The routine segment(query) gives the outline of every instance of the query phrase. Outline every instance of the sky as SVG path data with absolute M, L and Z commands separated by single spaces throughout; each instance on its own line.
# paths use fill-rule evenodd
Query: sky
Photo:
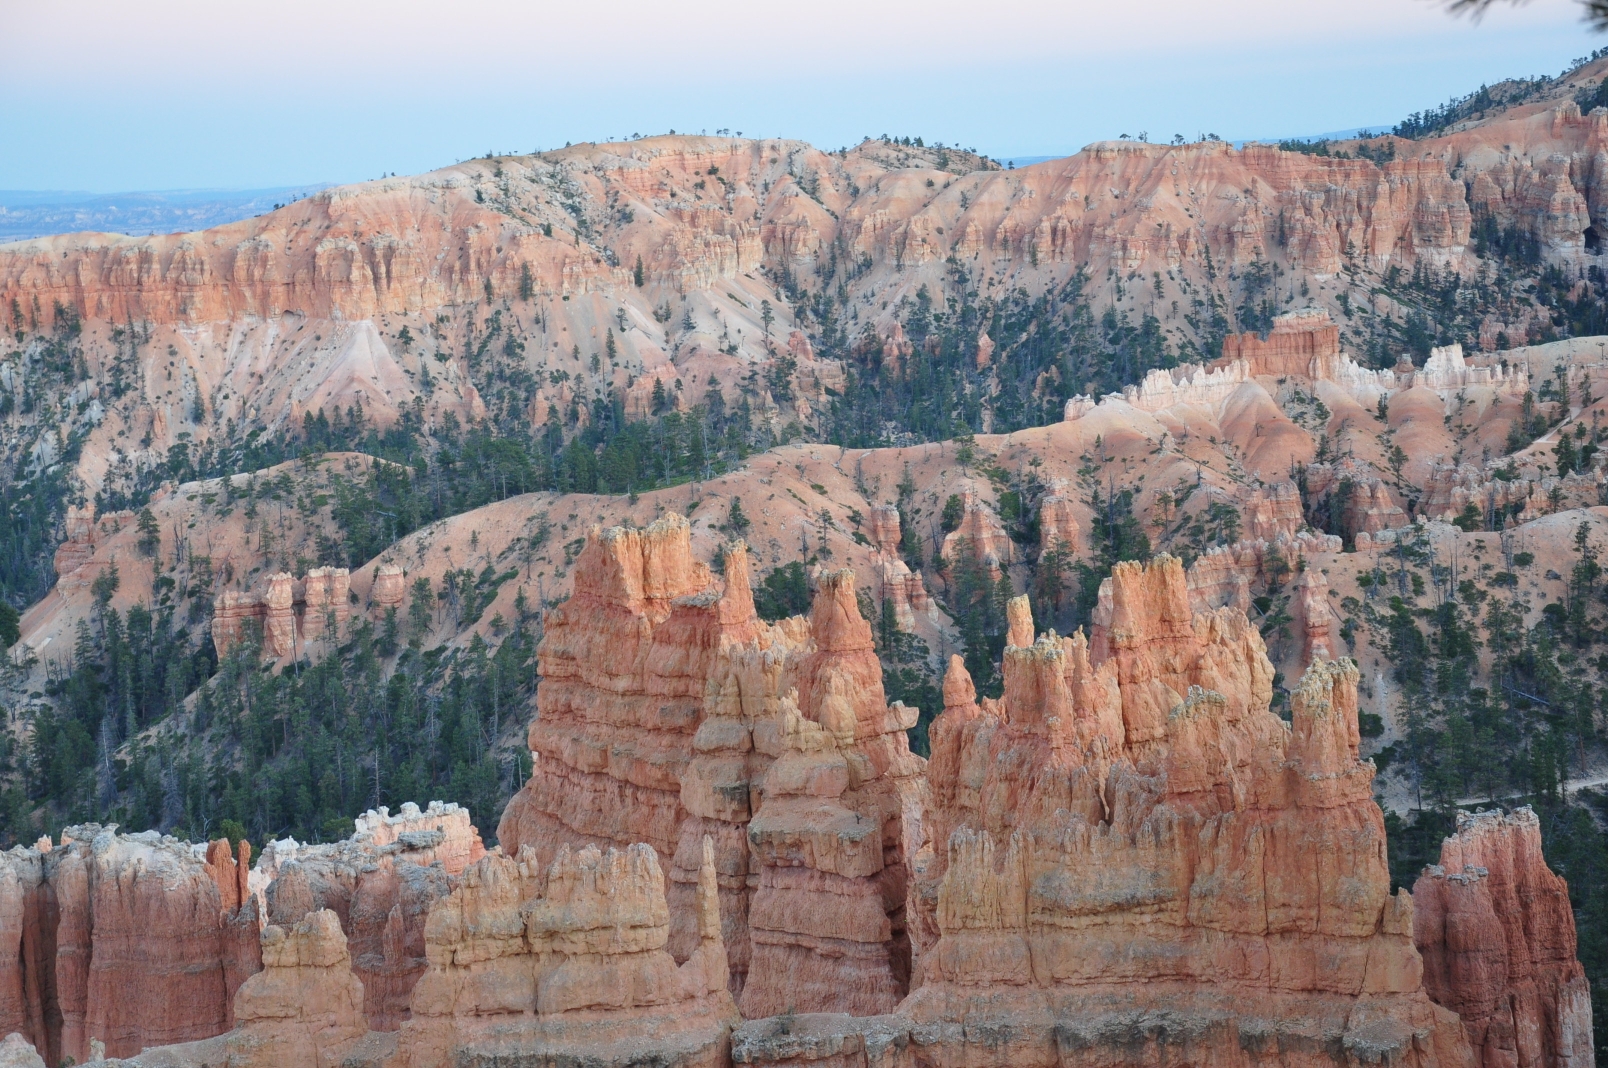
M 1571 0 L 1543 0 L 1495 9 L 1478 22 L 1452 17 L 1431 0 L 985 0 L 818 0 L 806 5 L 727 0 L 436 0 L 0 0 L 0 189 L 120 191 L 288 186 L 422 172 L 490 151 L 519 152 L 670 130 L 796 137 L 830 149 L 887 133 L 974 148 L 997 158 L 1067 154 L 1094 140 L 1144 132 L 1153 140 L 1214 133 L 1230 140 L 1300 135 L 1393 121 L 1503 77 L 1556 73 L 1608 40 L 1587 30 Z

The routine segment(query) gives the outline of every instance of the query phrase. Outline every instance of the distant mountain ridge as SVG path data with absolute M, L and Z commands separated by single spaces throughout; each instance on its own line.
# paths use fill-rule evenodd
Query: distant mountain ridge
M 142 235 L 200 230 L 261 214 L 329 187 L 329 182 L 308 185 L 247 190 L 199 189 L 98 194 L 76 191 L 0 190 L 0 243 L 66 232 L 97 231 Z

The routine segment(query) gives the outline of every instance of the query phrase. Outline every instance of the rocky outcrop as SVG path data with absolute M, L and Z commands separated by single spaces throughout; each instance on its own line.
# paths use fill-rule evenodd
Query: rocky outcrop
M 1057 548 L 1069 555 L 1075 555 L 1081 550 L 1081 528 L 1075 513 L 1075 498 L 1070 480 L 1061 478 L 1052 479 L 1046 493 L 1039 503 L 1039 516 L 1040 554 Z
M 234 1011 L 238 1024 L 225 1041 L 229 1068 L 277 1068 L 291 1064 L 311 1068 L 340 1068 L 347 1052 L 367 1035 L 363 986 L 351 972 L 346 937 L 334 912 L 325 910 L 309 913 L 291 928 L 267 926 L 261 935 L 263 970 L 246 981 L 235 999 Z
M 918 614 L 930 621 L 936 621 L 937 606 L 930 596 L 921 573 L 913 571 L 901 556 L 902 526 L 898 508 L 890 503 L 871 507 L 867 524 L 870 543 L 876 550 L 872 588 L 877 597 L 891 602 L 898 627 L 907 633 L 916 630 Z
M 1467 363 L 1461 344 L 1432 348 L 1423 368 L 1412 375 L 1412 385 L 1436 390 L 1445 398 L 1458 391 L 1479 387 L 1487 387 L 1510 393 L 1522 393 L 1530 388 L 1530 377 L 1527 363 L 1507 364 L 1493 362 L 1489 356 L 1479 365 Z
M 1316 568 L 1309 568 L 1300 572 L 1294 584 L 1295 616 L 1301 626 L 1302 640 L 1301 663 L 1303 667 L 1319 660 L 1326 660 L 1339 656 L 1339 623 L 1329 603 L 1329 585 L 1323 572 Z
M 437 1068 L 442 1065 L 512 1063 L 514 1055 L 540 1063 L 583 1063 L 603 1066 L 651 1063 L 717 1068 L 727 1062 L 728 1036 L 738 1017 L 729 993 L 712 843 L 702 844 L 696 900 L 698 945 L 679 967 L 666 949 L 671 930 L 662 874 L 653 849 L 641 843 L 622 851 L 561 847 L 544 873 L 527 847 L 516 859 L 494 853 L 467 869 L 462 885 L 432 911 L 426 933 L 429 968 L 414 993 L 412 1018 L 402 1027 L 396 1062 L 404 1068 Z
M 900 630 L 907 633 L 914 632 L 918 625 L 918 615 L 930 622 L 936 622 L 938 609 L 926 588 L 923 574 L 912 571 L 902 558 L 883 554 L 878 557 L 874 566 L 874 590 L 893 605 L 895 621 Z
M 377 622 L 383 621 L 388 610 L 392 609 L 401 610 L 405 592 L 405 573 L 403 568 L 393 563 L 378 564 L 370 590 L 370 616 Z
M 1348 661 L 1314 663 L 1293 694 L 1290 727 L 1269 712 L 1272 670 L 1255 629 L 1232 608 L 1192 615 L 1180 562 L 1162 556 L 1149 565 L 1119 564 L 1111 576 L 1111 617 L 1090 642 L 1045 635 L 1023 648 L 1030 626 L 1015 612 L 1002 700 L 978 702 L 958 660 L 945 680 L 945 710 L 932 727 L 930 826 L 935 847 L 911 895 L 922 916 L 918 986 L 899 1011 L 918 1061 L 973 1064 L 1111 1064 L 1163 1058 L 1200 1063 L 1235 1063 L 1249 1049 L 1278 1049 L 1281 1063 L 1328 1064 L 1386 1059 L 1397 1063 L 1463 1065 L 1468 1054 L 1459 1021 L 1424 995 L 1408 895 L 1390 895 L 1381 812 L 1371 798 L 1372 766 L 1358 760 L 1355 667 Z M 967 1042 L 965 1034 L 994 1035 L 988 1044 Z M 1329 1034 L 1326 1045 L 1299 1036 Z
M 1592 1018 L 1589 986 L 1576 955 L 1575 925 L 1565 882 L 1549 870 L 1542 854 L 1539 820 L 1528 807 L 1510 813 L 1459 814 L 1456 833 L 1443 841 L 1439 865 L 1428 867 L 1413 887 L 1414 937 L 1424 961 L 1424 985 L 1431 998 L 1461 1016 L 1480 1068 L 1588 1068 L 1593 1063 Z
M 222 591 L 215 599 L 211 631 L 215 648 L 221 657 L 252 632 L 260 632 L 264 655 L 278 660 L 301 654 L 306 644 L 327 636 L 337 638 L 350 616 L 349 573 L 347 568 L 320 567 L 311 569 L 299 583 L 287 572 L 270 574 L 261 592 Z
M 940 553 L 946 569 L 953 567 L 961 558 L 963 551 L 971 553 L 977 561 L 997 577 L 1001 569 L 1014 561 L 1014 546 L 997 513 L 981 496 L 974 483 L 964 482 L 956 489 L 962 510 L 958 525 L 944 536 Z
M 1599 503 L 1605 476 L 1600 464 L 1591 471 L 1573 472 L 1561 478 L 1544 474 L 1539 465 L 1533 462 L 1518 463 L 1501 457 L 1482 466 L 1475 464 L 1432 463 L 1430 467 L 1419 511 L 1426 518 L 1450 521 L 1462 517 L 1470 506 L 1474 507 L 1478 528 L 1500 529 L 1511 515 L 1527 520 L 1562 509 L 1590 507 Z
M 764 773 L 762 799 L 746 831 L 759 877 L 747 922 L 754 949 L 740 1003 L 746 1017 L 837 1010 L 865 1016 L 892 1010 L 909 985 L 909 943 L 904 921 L 906 864 L 915 847 L 923 805 L 922 762 L 910 754 L 905 731 L 916 724 L 916 709 L 887 705 L 869 624 L 860 615 L 851 571 L 822 574 L 809 626 L 814 649 L 798 662 L 796 704 L 784 697 L 776 719 L 753 731 L 755 747 L 775 760 Z
M 239 870 L 224 841 L 212 844 L 209 863 L 196 847 L 150 832 L 130 836 L 89 824 L 68 829 L 54 849 L 16 849 L 0 856 L 0 1030 L 18 1030 L 53 1064 L 66 1057 L 87 1060 L 93 1043 L 102 1043 L 110 1056 L 127 1056 L 149 1046 L 207 1038 L 229 1029 L 231 995 L 259 965 L 255 905 L 240 900 Z
M 1212 547 L 1189 567 L 1186 578 L 1191 609 L 1197 613 L 1227 606 L 1246 613 L 1253 609 L 1253 587 L 1275 592 L 1292 582 L 1292 617 L 1301 628 L 1299 667 L 1303 668 L 1315 659 L 1338 656 L 1338 621 L 1328 603 L 1329 590 L 1326 578 L 1310 559 L 1317 554 L 1336 554 L 1342 551 L 1341 537 L 1304 530 L 1292 538 L 1281 533 L 1270 540 L 1246 539 L 1233 545 Z M 1104 624 L 1109 610 L 1103 599 L 1097 603 L 1095 622 Z
M 497 838 L 510 854 L 531 847 L 539 871 L 564 847 L 650 845 L 670 863 L 671 951 L 682 960 L 695 949 L 690 906 L 705 833 L 713 836 L 733 974 L 738 988 L 747 969 L 748 847 L 742 832 L 750 814 L 746 755 L 753 747 L 740 720 L 730 738 L 702 727 L 741 648 L 749 658 L 781 657 L 798 632 L 762 625 L 754 611 L 744 547 L 727 547 L 724 584 L 692 558 L 689 525 L 677 514 L 642 529 L 593 530 L 576 562 L 574 595 L 547 613 L 538 659 L 544 678 L 529 736 L 533 757 L 532 777 L 504 810 Z M 688 769 L 698 755 L 722 750 L 740 746 L 733 760 L 703 757 L 716 781 L 702 784 L 714 797 L 688 795 Z M 762 674 L 750 681 L 754 705 L 762 704 Z
M 1244 535 L 1248 538 L 1271 541 L 1282 535 L 1287 538 L 1295 538 L 1306 525 L 1299 487 L 1293 482 L 1286 481 L 1259 488 L 1246 500 L 1241 509 Z
M 576 562 L 573 596 L 547 613 L 538 659 L 543 680 L 529 737 L 534 760 L 531 779 L 504 811 L 497 837 L 510 853 L 528 844 L 545 867 L 561 846 L 650 844 L 663 856 L 674 855 L 686 814 L 680 802 L 682 772 L 691 755 L 708 679 L 722 648 L 753 640 L 759 628 L 747 582 L 745 553 L 727 559 L 728 581 L 722 589 L 706 566 L 692 559 L 687 520 L 673 514 L 645 529 L 593 530 Z
M 1243 360 L 1252 376 L 1297 376 L 1310 379 L 1333 378 L 1333 369 L 1340 356 L 1339 328 L 1324 309 L 1309 308 L 1277 316 L 1265 338 L 1255 333 L 1228 335 L 1223 339 L 1222 364 Z
M 885 503 L 871 507 L 868 517 L 867 530 L 870 542 L 879 552 L 891 556 L 899 555 L 902 536 L 901 516 L 896 505 Z
M 316 641 L 327 633 L 334 637 L 341 633 L 349 617 L 349 573 L 347 568 L 320 567 L 309 570 L 304 578 L 303 610 L 301 614 L 301 627 L 304 642 Z
M 749 1014 L 842 1004 L 849 989 L 854 1011 L 886 1011 L 903 995 L 909 977 L 903 929 L 903 875 L 909 825 L 919 825 L 921 760 L 910 755 L 903 731 L 915 722 L 915 709 L 887 705 L 870 633 L 848 573 L 822 573 L 812 617 L 765 625 L 754 615 L 743 546 L 727 547 L 723 585 L 691 557 L 686 520 L 672 515 L 644 530 L 593 531 L 578 560 L 575 595 L 548 614 L 539 658 L 545 677 L 530 735 L 535 761 L 531 779 L 506 809 L 498 832 L 505 849 L 529 849 L 539 866 L 560 848 L 645 841 L 669 862 L 670 953 L 686 961 L 699 945 L 693 921 L 704 839 L 712 843 L 732 986 Z M 842 908 L 851 909 L 852 923 L 837 922 Z
M 486 854 L 466 808 L 436 801 L 423 810 L 409 801 L 394 816 L 386 807 L 357 817 L 353 836 L 340 842 L 309 846 L 288 839 L 269 842 L 252 877 L 270 922 L 289 929 L 309 914 L 328 909 L 338 919 L 350 950 L 353 972 L 363 985 L 369 1026 L 378 1032 L 396 1031 L 407 1018 L 412 989 L 426 968 L 424 932 L 430 908 L 454 890 L 459 874 Z
M 21 1033 L 11 1032 L 0 1043 L 0 1068 L 46 1068 L 45 1062 L 31 1043 Z
M 1373 534 L 1383 529 L 1402 526 L 1407 522 L 1407 516 L 1392 490 L 1371 467 L 1346 458 L 1336 463 L 1320 462 L 1307 465 L 1303 477 L 1304 496 L 1308 517 L 1321 529 L 1334 529 L 1337 524 L 1347 537 L 1353 538 L 1362 533 Z
M 65 537 L 55 550 L 53 568 L 58 578 L 68 576 L 93 557 L 98 539 L 95 521 L 95 507 L 91 504 L 84 506 L 69 506 L 65 520 Z

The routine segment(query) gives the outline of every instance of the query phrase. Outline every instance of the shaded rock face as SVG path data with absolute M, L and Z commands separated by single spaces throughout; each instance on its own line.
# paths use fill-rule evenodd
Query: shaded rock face
M 1576 955 L 1576 933 L 1565 882 L 1549 870 L 1542 854 L 1539 821 L 1529 808 L 1511 813 L 1459 814 L 1457 832 L 1443 841 L 1440 864 L 1425 869 L 1413 888 L 1415 941 L 1424 959 L 1424 987 L 1434 1001 L 1460 1014 L 1480 1068 L 1516 1068 L 1523 1066 L 1586 1068 L 1594 1063 L 1590 990 Z
M 292 928 L 266 926 L 261 935 L 263 969 L 241 987 L 234 1003 L 238 1026 L 226 1039 L 230 1068 L 272 1068 L 284 1065 L 304 1065 L 310 1068 L 334 1068 L 342 1063 L 344 1054 L 367 1034 L 362 983 L 351 972 L 346 937 L 336 915 L 327 909 L 308 914 Z
M 917 844 L 924 797 L 921 760 L 910 753 L 905 731 L 916 723 L 916 710 L 887 703 L 869 624 L 860 616 L 852 571 L 823 573 L 810 619 L 814 650 L 798 661 L 796 701 L 783 697 L 776 718 L 752 730 L 754 748 L 775 759 L 763 776 L 759 804 L 746 832 L 758 878 L 748 922 L 754 953 L 740 1003 L 747 1017 L 834 1010 L 866 1015 L 891 1011 L 909 987 L 910 947 L 904 918 L 907 863 Z
M 543 865 L 561 848 L 646 842 L 667 860 L 671 954 L 684 961 L 696 950 L 695 903 L 705 837 L 712 845 L 732 988 L 749 1014 L 841 1006 L 863 996 L 854 1011 L 888 1011 L 908 989 L 908 961 L 903 922 L 907 826 L 919 827 L 921 761 L 910 754 L 903 730 L 914 723 L 915 709 L 887 706 L 877 658 L 848 573 L 822 574 L 812 616 L 766 625 L 753 613 L 745 548 L 728 547 L 723 585 L 692 559 L 686 520 L 672 515 L 644 530 L 594 531 L 577 561 L 575 594 L 549 613 L 539 654 L 544 679 L 530 736 L 534 756 L 532 778 L 506 809 L 498 833 L 505 850 L 528 848 Z
M 52 1065 L 67 1057 L 87 1061 L 93 1043 L 102 1043 L 110 1056 L 126 1056 L 148 1046 L 206 1038 L 225 1032 L 233 1021 L 229 1008 L 237 987 L 260 967 L 256 904 L 241 899 L 240 870 L 225 841 L 213 843 L 204 861 L 197 847 L 149 832 L 130 836 L 91 825 L 67 829 L 60 847 L 17 849 L 0 856 L 0 1031 L 20 1031 Z M 249 862 L 249 846 L 242 846 L 242 859 Z
M 387 807 L 356 817 L 353 837 L 333 844 L 307 846 L 290 839 L 269 842 L 252 877 L 253 893 L 259 895 L 269 922 L 289 930 L 311 914 L 326 910 L 336 916 L 351 957 L 351 970 L 362 985 L 369 1028 L 394 1033 L 407 1018 L 412 990 L 426 966 L 424 932 L 430 907 L 450 894 L 463 870 L 486 855 L 466 808 L 436 801 L 423 810 L 409 801 L 394 815 Z
M 1405 525 L 1408 517 L 1391 490 L 1371 469 L 1348 460 L 1337 463 L 1312 463 L 1306 469 L 1306 502 L 1309 516 L 1320 526 L 1339 527 L 1348 536 L 1355 537 Z M 1339 522 L 1324 522 L 1332 517 Z
M 1408 895 L 1390 895 L 1382 817 L 1369 792 L 1374 769 L 1357 758 L 1356 669 L 1349 661 L 1316 661 L 1295 690 L 1291 726 L 1269 713 L 1272 669 L 1255 630 L 1236 609 L 1191 614 L 1182 564 L 1163 555 L 1149 565 L 1119 564 L 1112 575 L 1110 619 L 1091 642 L 1043 635 L 1024 648 L 1032 625 L 1014 605 L 1002 700 L 978 702 L 960 661 L 953 660 L 944 686 L 945 710 L 932 727 L 930 827 L 935 850 L 919 862 L 912 892 L 919 985 L 900 1009 L 921 1060 L 936 1063 L 1239 1063 L 1245 1049 L 1277 1049 L 1281 1063 L 1325 1064 L 1384 1059 L 1403 1064 L 1464 1064 L 1469 1053 L 1457 1018 L 1424 995 Z M 998 1043 L 983 1047 L 961 1039 L 962 1020 L 968 1033 L 987 1027 Z M 1326 1045 L 1301 1038 L 1315 1032 L 1334 1036 Z
M 482 859 L 465 872 L 462 885 L 432 910 L 426 932 L 429 968 L 414 992 L 412 1017 L 402 1028 L 395 1062 L 404 1068 L 525 1063 L 672 1064 L 714 1068 L 727 1062 L 727 1033 L 738 1020 L 728 985 L 712 842 L 702 843 L 696 898 L 697 947 L 679 967 L 667 950 L 671 930 L 663 877 L 654 850 L 643 843 L 621 851 L 562 847 L 544 872 L 528 847 L 515 859 L 497 853 Z

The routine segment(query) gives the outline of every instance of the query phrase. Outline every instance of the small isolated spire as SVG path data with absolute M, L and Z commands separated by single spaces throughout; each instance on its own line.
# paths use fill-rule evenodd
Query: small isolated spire
M 1008 633 L 1007 644 L 1019 648 L 1028 648 L 1034 643 L 1034 626 L 1028 594 L 1023 594 L 1010 599 L 1007 604 Z
M 945 709 L 965 706 L 975 703 L 976 694 L 973 681 L 960 656 L 951 654 L 943 682 L 943 699 Z
M 702 841 L 702 855 L 698 879 L 698 917 L 700 941 L 720 940 L 722 936 L 718 894 L 718 883 L 715 866 L 713 841 L 711 836 L 704 835 Z

